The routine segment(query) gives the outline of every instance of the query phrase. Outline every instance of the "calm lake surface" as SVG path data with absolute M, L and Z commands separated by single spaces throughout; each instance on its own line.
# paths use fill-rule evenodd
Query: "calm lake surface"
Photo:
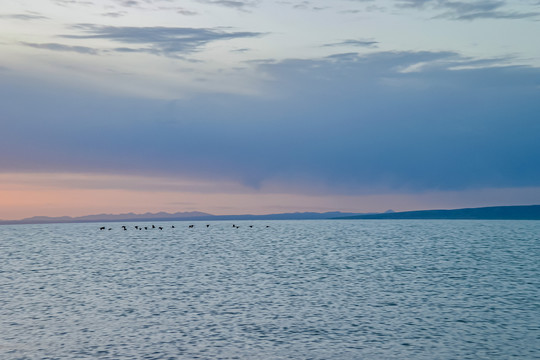
M 0 359 L 431 359 L 540 359 L 540 221 L 474 221 L 340 220 L 336 221 L 242 221 L 198 222 L 190 229 L 187 222 L 154 222 L 165 229 L 135 231 L 134 226 L 152 226 L 148 223 L 73 224 L 0 226 Z M 113 230 L 99 231 L 102 224 Z

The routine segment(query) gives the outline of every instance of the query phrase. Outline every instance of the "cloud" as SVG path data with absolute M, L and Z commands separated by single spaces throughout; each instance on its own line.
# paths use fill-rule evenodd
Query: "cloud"
M 376 47 L 379 42 L 372 40 L 363 40 L 353 39 L 350 39 L 335 43 L 328 43 L 321 46 L 325 47 L 346 46 L 370 47 Z
M 155 27 L 123 27 L 105 26 L 90 24 L 80 24 L 72 27 L 73 29 L 82 32 L 82 35 L 62 35 L 62 37 L 72 39 L 104 39 L 119 43 L 132 45 L 135 44 L 145 45 L 148 47 L 135 49 L 131 48 L 121 47 L 121 49 L 132 51 L 147 52 L 155 54 L 176 57 L 180 54 L 185 54 L 194 52 L 199 50 L 205 45 L 213 41 L 255 37 L 261 36 L 261 33 L 253 32 L 227 32 L 220 29 L 202 28 Z
M 27 46 L 35 48 L 56 51 L 62 51 L 75 52 L 83 54 L 97 55 L 98 51 L 92 48 L 81 46 L 73 46 L 56 43 L 47 43 L 41 44 L 21 42 L 21 44 Z
M 241 48 L 237 49 L 231 50 L 231 52 L 241 53 L 245 53 L 251 51 L 251 49 L 247 48 Z
M 344 10 L 340 11 L 340 13 L 345 14 L 356 14 L 364 12 L 362 10 L 354 9 L 347 9 L 349 10 Z
M 198 13 L 192 10 L 182 7 L 174 6 L 175 2 L 174 0 L 114 0 L 114 2 L 120 6 L 125 8 L 140 9 L 154 11 L 158 10 L 163 11 L 173 11 L 179 14 L 187 16 L 197 15 Z M 173 6 L 160 5 L 164 3 L 172 5 Z M 123 14 L 123 12 L 118 12 Z M 115 14 L 114 12 L 111 14 Z
M 309 10 L 318 11 L 324 10 L 329 8 L 330 7 L 326 7 L 314 6 L 312 2 L 310 1 L 301 1 L 301 2 L 294 3 L 292 7 L 295 9 Z
M 459 20 L 492 19 L 520 19 L 538 17 L 540 14 L 539 12 L 520 12 L 499 10 L 507 4 L 503 1 L 492 1 L 488 0 L 471 3 L 456 1 L 446 1 L 441 3 L 440 7 L 447 9 L 448 11 L 438 16 L 438 17 Z
M 507 1 L 495 0 L 469 1 L 426 0 L 399 0 L 397 6 L 404 8 L 429 9 L 443 12 L 434 17 L 455 20 L 497 19 L 518 19 L 535 18 L 540 16 L 540 12 L 533 11 L 525 12 L 520 12 L 508 9 L 510 7 Z
M 53 0 L 53 2 L 60 6 L 82 5 L 85 6 L 93 6 L 95 2 L 83 0 Z
M 107 17 L 118 18 L 126 15 L 127 13 L 123 11 L 119 11 L 117 12 L 111 12 L 103 13 L 100 15 Z
M 206 4 L 217 5 L 232 8 L 241 10 L 245 10 L 246 8 L 253 7 L 257 5 L 258 1 L 252 1 L 232 0 L 197 0 L 198 2 Z
M 140 5 L 140 1 L 132 0 L 116 0 L 117 3 L 122 6 L 127 7 L 137 7 Z
M 176 11 L 179 14 L 187 16 L 192 16 L 197 15 L 199 14 L 195 11 L 189 10 L 190 9 L 181 8 L 177 8 Z
M 408 8 L 422 8 L 426 6 L 426 4 L 429 4 L 433 2 L 433 0 L 398 0 L 397 2 L 399 7 Z
M 298 9 L 306 9 L 311 8 L 311 3 L 308 1 L 303 1 L 299 3 L 296 3 L 293 7 L 293 8 Z
M 46 17 L 38 14 L 32 13 L 29 13 L 25 14 L 6 14 L 0 15 L 0 19 L 13 19 L 27 21 L 49 19 Z
M 6 171 L 90 172 L 95 173 L 198 178 L 241 183 L 254 189 L 285 189 L 300 193 L 330 193 L 351 194 L 385 192 L 409 192 L 535 186 L 540 185 L 540 147 L 538 143 L 540 103 L 540 67 L 497 65 L 497 61 L 471 59 L 454 52 L 379 52 L 366 55 L 347 54 L 318 59 L 296 59 L 252 63 L 258 73 L 265 74 L 265 81 L 259 97 L 233 94 L 194 94 L 189 99 L 166 101 L 110 97 L 80 90 L 75 91 L 14 77 L 11 73 L 2 76 L 0 83 L 0 118 L 5 119 L 0 137 L 0 168 Z

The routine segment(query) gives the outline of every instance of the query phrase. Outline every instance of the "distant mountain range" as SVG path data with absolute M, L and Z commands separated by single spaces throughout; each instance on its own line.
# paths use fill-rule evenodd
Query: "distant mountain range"
M 137 214 L 133 213 L 121 214 L 101 214 L 76 217 L 63 216 L 57 217 L 36 216 L 19 220 L 0 220 L 0 225 L 17 224 L 77 223 L 94 222 L 117 222 L 122 221 L 126 222 L 147 221 L 199 221 L 222 220 L 306 220 L 339 219 L 449 219 L 506 220 L 540 220 L 540 205 L 529 205 L 527 206 L 505 206 L 457 209 L 449 210 L 431 210 L 396 212 L 390 210 L 384 213 L 362 213 L 328 212 L 321 213 L 313 212 L 306 212 L 284 213 L 261 215 L 214 215 L 198 211 L 170 213 L 164 212 Z
M 369 214 L 365 214 L 343 217 L 338 217 L 341 219 L 448 219 L 446 220 L 457 219 L 494 220 L 540 220 L 540 205 L 529 205 L 525 206 L 502 206 L 474 208 L 468 208 L 449 210 L 431 210 L 415 211 Z
M 123 221 L 127 222 L 146 221 L 170 221 L 235 220 L 303 220 L 326 219 L 341 217 L 347 217 L 361 214 L 357 213 L 333 212 L 318 213 L 316 212 L 301 212 L 260 215 L 214 215 L 202 212 L 195 212 L 184 212 L 170 213 L 164 212 L 137 214 L 133 213 L 121 214 L 102 214 L 77 217 L 71 217 L 67 216 L 57 217 L 38 216 L 27 218 L 20 220 L 0 220 L 0 225 L 5 224 L 37 224 L 60 223 L 110 222 L 114 222 Z

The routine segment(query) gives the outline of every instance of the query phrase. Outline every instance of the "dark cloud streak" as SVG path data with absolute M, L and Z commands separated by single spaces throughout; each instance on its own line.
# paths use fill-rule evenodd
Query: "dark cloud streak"
M 45 43 L 41 44 L 21 42 L 21 44 L 27 46 L 35 48 L 56 51 L 62 51 L 75 52 L 83 54 L 97 55 L 99 53 L 98 50 L 92 48 L 81 46 L 73 46 L 56 43 Z
M 53 0 L 53 2 L 60 6 L 80 5 L 87 6 L 93 6 L 95 5 L 94 2 L 90 1 L 82 0 Z
M 62 35 L 62 37 L 72 39 L 105 39 L 124 44 L 143 44 L 150 47 L 138 49 L 138 51 L 151 53 L 161 55 L 176 57 L 180 54 L 186 54 L 198 51 L 205 45 L 214 41 L 242 38 L 257 37 L 262 35 L 261 33 L 251 32 L 227 32 L 219 29 L 201 28 L 147 27 L 123 27 L 105 26 L 90 24 L 79 24 L 72 28 L 84 33 L 80 35 Z
M 102 13 L 101 15 L 106 17 L 117 18 L 125 16 L 128 13 L 121 11 L 117 12 L 112 12 Z
M 196 0 L 200 3 L 223 6 L 240 10 L 245 10 L 248 8 L 253 7 L 257 5 L 258 1 L 252 1 L 232 0 Z
M 378 46 L 379 42 L 372 40 L 365 40 L 349 39 L 340 42 L 332 43 L 328 43 L 321 46 L 326 47 L 347 46 L 369 47 L 373 48 Z
M 115 1 L 121 5 L 121 6 L 128 7 L 137 7 L 140 5 L 140 1 L 132 0 L 117 0 Z
M 40 20 L 44 20 L 48 19 L 48 17 L 36 14 L 2 14 L 1 16 L 0 14 L 0 19 L 13 19 L 25 21 Z
M 508 2 L 499 0 L 465 1 L 431 0 L 398 0 L 397 6 L 403 8 L 426 9 L 444 11 L 433 18 L 441 18 L 453 20 L 468 20 L 470 21 L 480 19 L 518 19 L 535 18 L 540 16 L 540 12 L 520 12 L 509 10 Z

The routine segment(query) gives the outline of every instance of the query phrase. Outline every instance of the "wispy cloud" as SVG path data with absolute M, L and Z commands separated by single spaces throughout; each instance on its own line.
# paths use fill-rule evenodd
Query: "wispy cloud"
M 349 40 L 346 40 L 334 43 L 328 43 L 321 46 L 325 47 L 329 47 L 346 46 L 370 47 L 378 47 L 376 46 L 380 43 L 379 42 L 372 40 L 347 39 Z
M 346 53 L 339 53 L 330 55 L 326 57 L 326 59 L 337 60 L 356 60 L 358 57 L 358 53 L 354 52 L 350 52 Z
M 56 43 L 42 43 L 44 44 L 33 43 L 21 42 L 21 44 L 27 46 L 35 48 L 56 51 L 62 51 L 75 52 L 83 54 L 89 54 L 94 55 L 99 54 L 97 50 L 89 47 L 79 46 L 73 46 Z
M 235 0 L 197 0 L 198 2 L 207 4 L 216 5 L 242 10 L 246 10 L 247 8 L 252 7 L 258 4 L 259 2 L 260 1 L 255 1 Z
M 401 0 L 397 0 L 397 5 L 398 7 L 409 8 L 422 8 L 426 6 L 426 4 L 431 4 L 434 0 Z M 435 0 L 435 1 L 439 1 L 437 0 Z
M 177 8 L 176 11 L 179 14 L 187 16 L 192 16 L 197 15 L 199 14 L 195 11 L 184 8 Z
M 139 6 L 141 2 L 136 0 L 115 0 L 115 2 L 122 6 L 127 7 L 137 7 Z
M 104 39 L 119 43 L 132 45 L 136 44 L 141 45 L 147 45 L 143 48 L 138 48 L 120 47 L 121 51 L 146 52 L 154 54 L 167 56 L 176 57 L 180 54 L 188 54 L 199 50 L 205 45 L 214 41 L 242 38 L 258 37 L 263 33 L 251 32 L 228 32 L 221 29 L 203 28 L 154 27 L 122 27 L 106 26 L 90 24 L 80 24 L 73 26 L 73 29 L 81 32 L 84 34 L 72 35 L 62 35 L 62 37 L 72 39 Z
M 362 10 L 356 9 L 346 9 L 348 10 L 344 10 L 340 11 L 340 13 L 345 14 L 358 14 L 363 12 Z
M 433 18 L 442 18 L 454 20 L 500 19 L 517 19 L 534 18 L 540 16 L 540 12 L 533 11 L 521 12 L 513 10 L 507 1 L 501 0 L 460 1 L 436 0 L 397 0 L 397 6 L 403 8 L 428 9 L 443 12 Z
M 54 0 L 52 1 L 58 5 L 63 6 L 77 5 L 92 6 L 94 5 L 94 2 L 85 0 Z
M 20 13 L 22 14 L 2 14 L 0 15 L 0 19 L 13 19 L 25 21 L 37 20 L 41 20 L 48 19 L 48 17 L 42 15 L 29 13 L 24 13 L 26 14 Z
M 293 8 L 296 9 L 312 10 L 317 11 L 328 9 L 328 7 L 315 6 L 311 1 L 303 1 L 293 4 Z
M 436 17 L 458 20 L 493 19 L 521 19 L 538 17 L 540 14 L 539 12 L 519 12 L 505 9 L 506 2 L 502 1 L 494 1 L 489 0 L 485 1 L 472 2 L 452 1 L 447 1 L 439 2 L 439 7 L 448 10 Z
M 101 15 L 106 17 L 117 18 L 121 17 L 126 15 L 127 13 L 123 11 L 119 11 L 115 12 L 110 12 L 102 13 Z

